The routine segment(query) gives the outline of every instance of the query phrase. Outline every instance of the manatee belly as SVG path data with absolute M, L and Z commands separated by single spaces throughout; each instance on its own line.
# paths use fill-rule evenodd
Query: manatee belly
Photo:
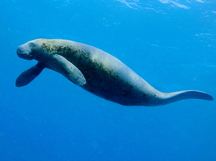
M 148 97 L 143 89 L 146 82 L 140 77 L 130 69 L 126 66 L 112 67 L 109 66 L 109 68 L 102 66 L 93 66 L 89 64 L 84 67 L 80 68 L 80 69 L 85 77 L 87 82 L 82 88 L 96 95 L 111 101 L 122 104 L 123 105 L 141 105 L 143 101 L 148 102 Z

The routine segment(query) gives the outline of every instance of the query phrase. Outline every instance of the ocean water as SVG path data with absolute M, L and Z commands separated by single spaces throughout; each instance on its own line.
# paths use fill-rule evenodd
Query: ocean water
M 28 86 L 17 88 L 14 82 L 20 73 L 34 65 L 36 61 L 27 61 L 19 58 L 16 53 L 16 48 L 26 42 L 38 38 L 55 38 L 72 40 L 92 45 L 110 53 L 121 60 L 156 88 L 164 92 L 170 92 L 189 89 L 203 90 L 216 98 L 216 4 L 216 0 L 78 0 L 0 0 L 0 44 L 1 50 L 0 69 L 1 73 L 0 94 L 0 161 L 123 161 L 216 161 L 216 101 L 185 100 L 162 106 L 152 107 L 127 107 L 102 99 L 87 92 L 70 82 L 58 73 L 46 69 L 32 82 Z

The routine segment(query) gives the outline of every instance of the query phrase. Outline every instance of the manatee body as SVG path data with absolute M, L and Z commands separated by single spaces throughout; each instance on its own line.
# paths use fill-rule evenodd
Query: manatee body
M 59 39 L 35 39 L 37 40 L 30 41 L 18 47 L 17 53 L 20 58 L 30 60 L 34 59 L 38 61 L 36 65 L 25 71 L 17 78 L 16 83 L 18 87 L 26 85 L 39 75 L 44 68 L 49 68 L 61 74 L 73 83 L 94 94 L 105 99 L 124 105 L 129 106 L 135 105 L 138 106 L 152 106 L 163 105 L 185 99 L 196 99 L 213 100 L 213 97 L 206 93 L 200 91 L 190 90 L 169 93 L 165 93 L 158 91 L 118 59 L 111 55 L 97 48 L 84 44 L 72 41 Z

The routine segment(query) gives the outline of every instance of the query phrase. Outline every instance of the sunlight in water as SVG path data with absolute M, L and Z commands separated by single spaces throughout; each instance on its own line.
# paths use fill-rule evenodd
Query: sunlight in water
M 139 0 L 115 0 L 118 1 L 124 4 L 128 7 L 134 9 L 140 8 L 139 4 L 138 6 Z
M 159 0 L 156 2 L 149 1 L 143 0 L 115 0 L 120 2 L 122 3 L 128 7 L 134 9 L 148 9 L 149 6 L 152 6 L 152 3 L 156 3 L 159 2 L 163 4 L 166 4 L 172 7 L 176 7 L 184 9 L 188 9 L 192 8 L 189 6 L 193 3 L 206 3 L 206 1 L 204 0 L 181 0 L 183 1 L 175 0 Z

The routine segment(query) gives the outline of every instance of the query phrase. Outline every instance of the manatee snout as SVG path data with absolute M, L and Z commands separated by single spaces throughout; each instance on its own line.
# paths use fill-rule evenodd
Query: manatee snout
M 32 52 L 33 54 L 31 46 L 27 43 L 25 44 L 24 44 L 18 47 L 17 50 L 17 55 L 21 58 L 29 60 L 32 60 L 33 59 L 33 55 Z

